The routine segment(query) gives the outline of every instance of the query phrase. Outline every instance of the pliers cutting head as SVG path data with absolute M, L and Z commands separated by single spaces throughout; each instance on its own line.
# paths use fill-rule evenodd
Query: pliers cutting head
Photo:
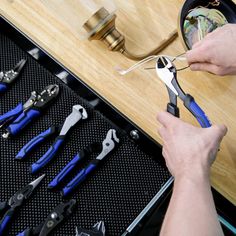
M 2 215 L 4 211 L 5 213 L 3 217 L 0 222 L 0 236 L 4 235 L 4 234 L 12 219 L 18 208 L 22 206 L 25 202 L 31 195 L 35 189 L 43 179 L 46 176 L 44 175 L 41 176 L 20 190 L 15 193 L 9 200 L 10 201 L 2 202 L 0 204 L 0 212 Z
M 20 73 L 25 65 L 27 60 L 23 59 L 16 64 L 14 68 L 8 71 L 1 71 L 0 74 L 0 93 L 4 92 L 8 89 L 9 85 L 13 83 L 20 74 Z
M 170 102 L 167 106 L 167 111 L 177 117 L 179 117 L 179 110 L 177 106 L 177 97 L 178 97 L 183 101 L 184 105 L 195 117 L 198 121 L 201 126 L 205 128 L 211 126 L 211 124 L 208 118 L 205 114 L 203 110 L 197 104 L 192 96 L 184 93 L 177 80 L 177 71 L 175 66 L 169 58 L 161 56 L 163 57 L 158 58 L 158 59 L 156 63 L 156 72 L 158 76 L 165 84 L 167 88 L 169 94 Z
M 72 214 L 74 209 L 75 209 L 76 204 L 76 200 L 72 199 L 70 201 L 63 203 L 61 203 L 54 208 L 50 213 L 47 218 L 36 227 L 32 228 L 29 228 L 22 232 L 17 235 L 18 236 L 48 236 L 55 228 Z
M 96 223 L 92 228 L 93 229 L 86 230 L 88 229 L 84 229 L 77 227 L 76 228 L 76 236 L 105 236 L 105 225 L 103 221 L 100 221 Z

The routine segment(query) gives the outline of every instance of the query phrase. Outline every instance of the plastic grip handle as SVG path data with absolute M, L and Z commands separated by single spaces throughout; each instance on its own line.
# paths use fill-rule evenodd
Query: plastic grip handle
M 23 159 L 36 147 L 41 143 L 49 136 L 55 132 L 55 127 L 51 127 L 45 131 L 41 133 L 37 136 L 32 139 L 32 140 L 22 147 L 22 148 L 16 156 L 16 159 Z
M 192 112 L 198 121 L 201 126 L 201 127 L 206 128 L 211 126 L 211 124 L 208 118 L 203 110 L 199 107 L 197 103 L 193 100 L 190 104 L 190 108 L 191 112 Z
M 38 171 L 49 163 L 57 153 L 60 147 L 64 141 L 64 136 L 59 136 L 55 141 L 53 144 L 43 156 L 36 162 L 31 166 L 31 173 L 34 174 L 38 172 Z
M 0 116 L 0 124 L 1 124 L 7 120 L 12 117 L 14 117 L 20 114 L 21 112 L 22 114 L 22 112 L 24 108 L 23 109 L 23 104 L 21 103 L 19 104 L 14 108 L 6 113 Z
M 76 175 L 74 179 L 68 183 L 66 187 L 64 187 L 62 191 L 62 195 L 65 196 L 69 195 L 78 185 L 82 183 L 91 172 L 95 169 L 96 169 L 97 165 L 94 161 L 93 163 L 90 163 L 87 167 L 83 169 Z
M 12 124 L 8 126 L 7 131 L 12 135 L 16 135 L 27 125 L 34 119 L 40 115 L 40 112 L 37 110 L 31 109 L 24 112 L 15 120 L 14 120 Z
M 31 234 L 31 230 L 30 229 L 26 229 L 26 230 L 16 235 L 19 236 L 30 236 Z
M 3 236 L 5 232 L 5 231 L 9 224 L 12 218 L 14 213 L 14 209 L 9 209 L 3 217 L 0 223 L 0 236 Z
M 205 113 L 195 101 L 193 97 L 189 95 L 186 95 L 186 100 L 184 102 L 185 107 L 191 112 L 198 121 L 202 128 L 206 128 L 211 126 L 211 123 Z
M 8 88 L 6 84 L 2 83 L 0 83 L 0 93 L 1 93 L 5 92 Z
M 10 216 L 6 216 L 6 218 L 5 216 L 0 225 L 0 236 L 2 236 L 4 234 L 5 230 L 11 219 L 11 217 Z
M 66 177 L 74 168 L 79 162 L 80 162 L 81 158 L 79 154 L 77 154 L 62 170 L 48 185 L 48 188 L 54 188 L 58 186 Z

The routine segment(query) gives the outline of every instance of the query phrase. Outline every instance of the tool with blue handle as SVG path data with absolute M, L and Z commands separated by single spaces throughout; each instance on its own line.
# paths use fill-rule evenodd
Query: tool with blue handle
M 53 159 L 58 152 L 63 143 L 64 143 L 65 139 L 69 133 L 70 130 L 79 122 L 88 118 L 88 115 L 86 111 L 82 106 L 78 105 L 74 105 L 72 111 L 72 112 L 66 119 L 61 129 L 59 134 L 52 145 L 44 155 L 36 162 L 31 166 L 31 173 L 34 174 L 41 170 L 44 167 Z M 26 145 L 23 148 L 23 150 L 21 150 L 19 155 L 24 156 L 24 153 L 28 153 L 28 151 L 32 149 L 35 145 L 39 143 L 39 137 L 37 140 L 37 138 L 32 141 L 31 141 Z M 43 140 L 45 136 L 42 135 L 40 140 Z M 48 131 L 50 134 L 50 130 L 46 131 L 45 132 L 47 136 Z
M 60 224 L 68 218 L 73 212 L 75 208 L 76 204 L 76 200 L 72 199 L 71 200 L 65 203 L 61 203 L 54 208 L 50 213 L 46 219 L 37 226 L 33 228 L 29 228 L 18 234 L 16 235 L 19 236 L 46 236 L 50 235 L 53 230 Z
M 119 142 L 119 138 L 117 137 L 116 130 L 112 129 L 111 128 L 108 132 L 106 137 L 102 144 L 102 150 L 100 154 L 93 160 L 72 179 L 67 186 L 63 188 L 62 193 L 63 196 L 66 196 L 72 193 L 76 187 L 80 184 L 92 173 L 105 158 L 106 157 L 113 151 Z
M 6 235 L 7 227 L 8 229 L 10 224 L 12 220 L 12 219 L 15 214 L 19 209 L 29 198 L 35 189 L 43 179 L 46 176 L 44 175 L 43 175 L 38 178 L 20 190 L 15 193 L 7 202 L 1 202 L 0 205 L 0 214 L 4 216 L 3 217 L 0 222 L 0 236 Z
M 51 126 L 51 127 L 41 133 L 32 139 L 25 145 L 24 145 L 16 156 L 15 158 L 18 160 L 22 160 L 26 158 L 29 154 L 31 152 L 42 143 L 48 139 L 55 134 L 59 134 L 61 127 L 53 126 Z
M 30 97 L 25 104 L 20 103 L 13 109 L 6 113 L 2 115 L 0 115 L 0 128 L 4 127 L 8 125 L 8 127 L 6 127 L 6 133 L 2 134 L 3 138 L 7 138 L 10 136 L 14 136 L 21 132 L 25 126 L 29 124 L 33 120 L 41 115 L 43 109 L 44 109 L 58 96 L 59 92 L 59 86 L 55 84 L 56 85 L 50 85 L 45 88 L 41 93 L 39 93 L 35 91 L 32 92 Z
M 71 173 L 84 159 L 93 153 L 96 152 L 100 153 L 102 150 L 102 143 L 93 143 L 91 144 L 82 150 L 77 154 L 75 156 L 60 172 L 49 184 L 48 187 L 49 189 L 53 189 L 58 187 Z
M 22 70 L 26 63 L 26 61 L 27 60 L 23 59 L 19 61 L 14 68 L 8 71 L 1 71 L 0 74 L 0 94 L 1 94 L 7 91 L 12 83 L 18 78 Z
M 100 221 L 96 223 L 92 228 L 93 229 L 83 229 L 79 227 L 76 227 L 76 236 L 105 236 L 105 225 L 103 221 Z
M 196 102 L 192 96 L 188 94 L 185 94 L 184 92 L 178 83 L 177 78 L 177 73 L 175 65 L 171 62 L 171 60 L 166 57 L 161 56 L 157 61 L 156 66 L 156 72 L 158 76 L 165 84 L 167 88 L 169 94 L 170 102 L 167 106 L 167 111 L 173 115 L 179 117 L 179 110 L 177 106 L 177 97 L 178 97 L 183 101 L 184 105 L 193 115 L 197 120 L 201 126 L 201 127 L 206 128 L 211 126 L 211 124 L 208 118 L 204 112 Z

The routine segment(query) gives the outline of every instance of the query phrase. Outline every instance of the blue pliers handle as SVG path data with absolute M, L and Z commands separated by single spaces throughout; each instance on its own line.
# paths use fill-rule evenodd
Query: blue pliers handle
M 175 66 L 169 58 L 162 56 L 160 57 L 159 57 L 156 63 L 156 71 L 158 76 L 165 84 L 167 88 L 169 94 L 170 102 L 167 106 L 167 111 L 173 115 L 177 117 L 179 117 L 179 110 L 177 106 L 177 97 L 178 97 L 183 101 L 184 105 L 194 116 L 197 120 L 201 126 L 201 127 L 206 128 L 211 126 L 211 124 L 208 118 L 205 113 L 195 101 L 193 97 L 190 95 L 185 93 L 180 86 L 177 80 L 177 71 Z
M 100 162 L 101 161 L 96 159 L 94 160 L 93 160 L 83 169 L 63 188 L 62 193 L 61 191 L 62 196 L 66 197 L 67 196 L 78 186 L 95 170 L 98 166 Z
M 7 84 L 6 84 L 2 82 L 0 82 L 0 94 L 6 92 L 8 88 Z
M 22 103 L 19 103 L 15 108 L 0 116 L 0 124 L 2 125 L 6 123 L 11 122 L 11 124 L 5 129 L 12 135 L 16 135 L 27 125 L 34 119 L 39 116 L 40 116 L 40 111 L 36 109 L 31 108 L 27 110 L 24 111 L 24 108 Z
M 25 159 L 29 154 L 31 152 L 37 147 L 44 141 L 54 134 L 58 132 L 59 132 L 59 128 L 56 126 L 51 126 L 51 127 L 41 133 L 28 142 L 26 145 L 24 145 L 16 156 L 15 158 L 19 160 Z
M 202 128 L 206 128 L 211 127 L 211 123 L 204 111 L 201 108 L 195 101 L 193 97 L 191 95 L 187 94 L 185 99 L 184 102 L 185 107 L 192 113 L 197 120 L 201 126 Z
M 48 164 L 55 156 L 59 151 L 59 150 L 64 142 L 65 138 L 65 136 L 59 135 L 56 139 L 55 141 L 45 154 L 37 161 L 33 164 L 32 164 L 30 169 L 32 174 L 35 174 Z
M 54 179 L 48 184 L 48 188 L 50 189 L 58 187 L 62 182 L 71 172 L 78 164 L 79 163 L 83 160 L 84 156 L 79 153 L 68 163 Z

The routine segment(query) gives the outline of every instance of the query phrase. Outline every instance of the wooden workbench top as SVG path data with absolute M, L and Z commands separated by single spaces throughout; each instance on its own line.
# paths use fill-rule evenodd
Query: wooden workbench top
M 125 76 L 121 76 L 115 71 L 114 67 L 129 68 L 134 62 L 117 53 L 109 52 L 101 42 L 80 41 L 75 23 L 68 25 L 64 19 L 68 20 L 66 8 L 62 7 L 65 11 L 61 14 L 59 9 L 55 10 L 50 1 L 40 0 L 0 0 L 0 14 L 6 18 L 69 69 L 77 75 L 85 82 L 153 138 L 162 144 L 162 141 L 157 133 L 158 124 L 156 120 L 157 111 L 165 110 L 168 99 L 167 92 L 162 82 L 158 79 L 153 70 L 146 71 L 142 69 L 137 70 Z M 193 95 L 195 99 L 206 112 L 213 124 L 223 123 L 227 125 L 229 131 L 222 144 L 217 159 L 212 168 L 212 184 L 219 192 L 236 205 L 236 108 L 235 104 L 236 98 L 236 76 L 224 77 L 224 78 L 200 72 L 193 72 L 186 70 L 178 74 L 180 84 L 187 93 Z M 126 36 L 127 46 L 132 52 L 139 53 L 150 50 L 173 30 L 177 28 L 177 17 L 183 1 L 179 0 L 159 1 L 153 0 L 147 1 L 139 0 L 133 1 L 117 0 L 117 27 Z M 179 38 L 162 53 L 170 55 L 179 55 L 184 51 Z M 180 106 L 181 118 L 193 124 L 198 125 L 194 118 L 181 104 Z M 62 5 L 71 1 L 61 0 Z M 154 65 L 153 61 L 147 66 Z

